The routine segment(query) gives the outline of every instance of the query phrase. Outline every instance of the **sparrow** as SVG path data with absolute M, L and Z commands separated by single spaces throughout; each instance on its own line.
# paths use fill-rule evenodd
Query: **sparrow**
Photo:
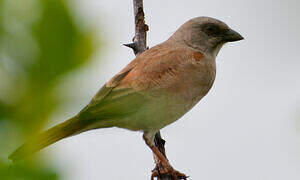
M 161 129 L 179 119 L 201 100 L 210 90 L 214 82 L 216 74 L 216 57 L 221 48 L 225 43 L 243 40 L 242 36 L 220 20 L 208 17 L 196 17 L 183 24 L 168 40 L 149 49 L 140 54 L 122 70 L 110 79 L 97 93 L 92 99 L 78 114 L 62 123 L 55 126 L 41 133 L 24 144 L 11 154 L 8 158 L 14 161 L 18 161 L 29 155 L 42 149 L 62 139 L 79 134 L 86 131 L 103 128 L 114 127 L 124 128 L 130 130 L 143 132 L 143 138 L 146 144 L 153 152 L 160 161 L 165 170 L 163 173 L 170 174 L 175 178 L 180 177 L 186 178 L 185 175 L 174 170 L 168 161 L 157 148 L 154 143 L 155 134 Z

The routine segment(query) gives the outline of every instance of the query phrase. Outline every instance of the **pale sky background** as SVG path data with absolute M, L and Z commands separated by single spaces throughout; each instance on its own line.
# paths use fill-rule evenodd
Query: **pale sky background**
M 151 47 L 165 40 L 182 24 L 191 18 L 199 16 L 208 16 L 218 18 L 240 33 L 245 37 L 244 41 L 228 44 L 222 49 L 217 58 L 217 77 L 213 88 L 204 99 L 180 120 L 162 130 L 162 135 L 167 141 L 166 145 L 168 158 L 176 169 L 187 174 L 193 180 L 300 180 L 300 174 L 300 61 L 299 57 L 300 27 L 300 3 L 296 0 L 253 0 L 249 1 L 233 0 L 211 0 L 207 1 L 193 0 L 176 1 L 172 0 L 145 0 L 146 23 L 151 27 L 148 36 L 148 45 Z M 92 97 L 105 82 L 134 58 L 132 51 L 121 44 L 131 42 L 134 33 L 132 0 L 126 0 L 114 1 L 110 0 L 70 0 L 75 14 L 79 17 L 79 21 L 95 28 L 96 32 L 104 37 L 104 48 L 95 55 L 92 62 L 64 79 L 58 93 L 73 103 L 65 104 L 53 117 L 53 124 L 73 115 L 86 105 Z M 107 179 L 114 180 L 127 179 L 134 180 L 149 179 L 154 165 L 151 151 L 147 147 L 142 139 L 142 134 L 115 128 L 92 131 L 61 141 L 43 151 L 52 154 L 49 158 L 53 163 L 58 164 L 57 169 L 63 172 L 63 180 L 92 180 Z

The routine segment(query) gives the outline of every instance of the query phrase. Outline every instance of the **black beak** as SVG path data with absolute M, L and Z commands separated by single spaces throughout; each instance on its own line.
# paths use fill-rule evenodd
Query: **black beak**
M 229 31 L 226 31 L 223 37 L 223 40 L 226 42 L 230 42 L 239 41 L 244 39 L 239 33 L 231 29 L 227 30 Z

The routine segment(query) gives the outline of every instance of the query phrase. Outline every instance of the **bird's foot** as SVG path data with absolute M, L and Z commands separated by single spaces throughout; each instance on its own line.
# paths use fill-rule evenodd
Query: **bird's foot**
M 187 180 L 188 177 L 184 174 L 177 171 L 169 164 L 163 165 L 161 163 L 155 167 L 152 171 L 152 173 L 151 180 L 154 180 L 155 177 L 160 178 L 166 177 L 170 177 L 174 180 L 179 180 L 184 179 L 182 180 Z

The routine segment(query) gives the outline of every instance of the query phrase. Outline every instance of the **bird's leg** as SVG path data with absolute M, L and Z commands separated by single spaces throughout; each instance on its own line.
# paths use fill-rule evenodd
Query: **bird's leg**
M 172 167 L 167 159 L 159 150 L 155 145 L 154 142 L 154 137 L 155 133 L 153 134 L 154 133 L 145 132 L 143 136 L 144 140 L 148 147 L 150 147 L 150 148 L 156 157 L 159 161 L 159 164 L 156 164 L 156 167 L 152 172 L 151 180 L 154 180 L 154 177 L 157 177 L 170 176 L 175 180 L 183 179 L 186 180 L 187 176 L 184 174 L 177 171 Z M 158 162 L 157 160 L 156 163 Z

